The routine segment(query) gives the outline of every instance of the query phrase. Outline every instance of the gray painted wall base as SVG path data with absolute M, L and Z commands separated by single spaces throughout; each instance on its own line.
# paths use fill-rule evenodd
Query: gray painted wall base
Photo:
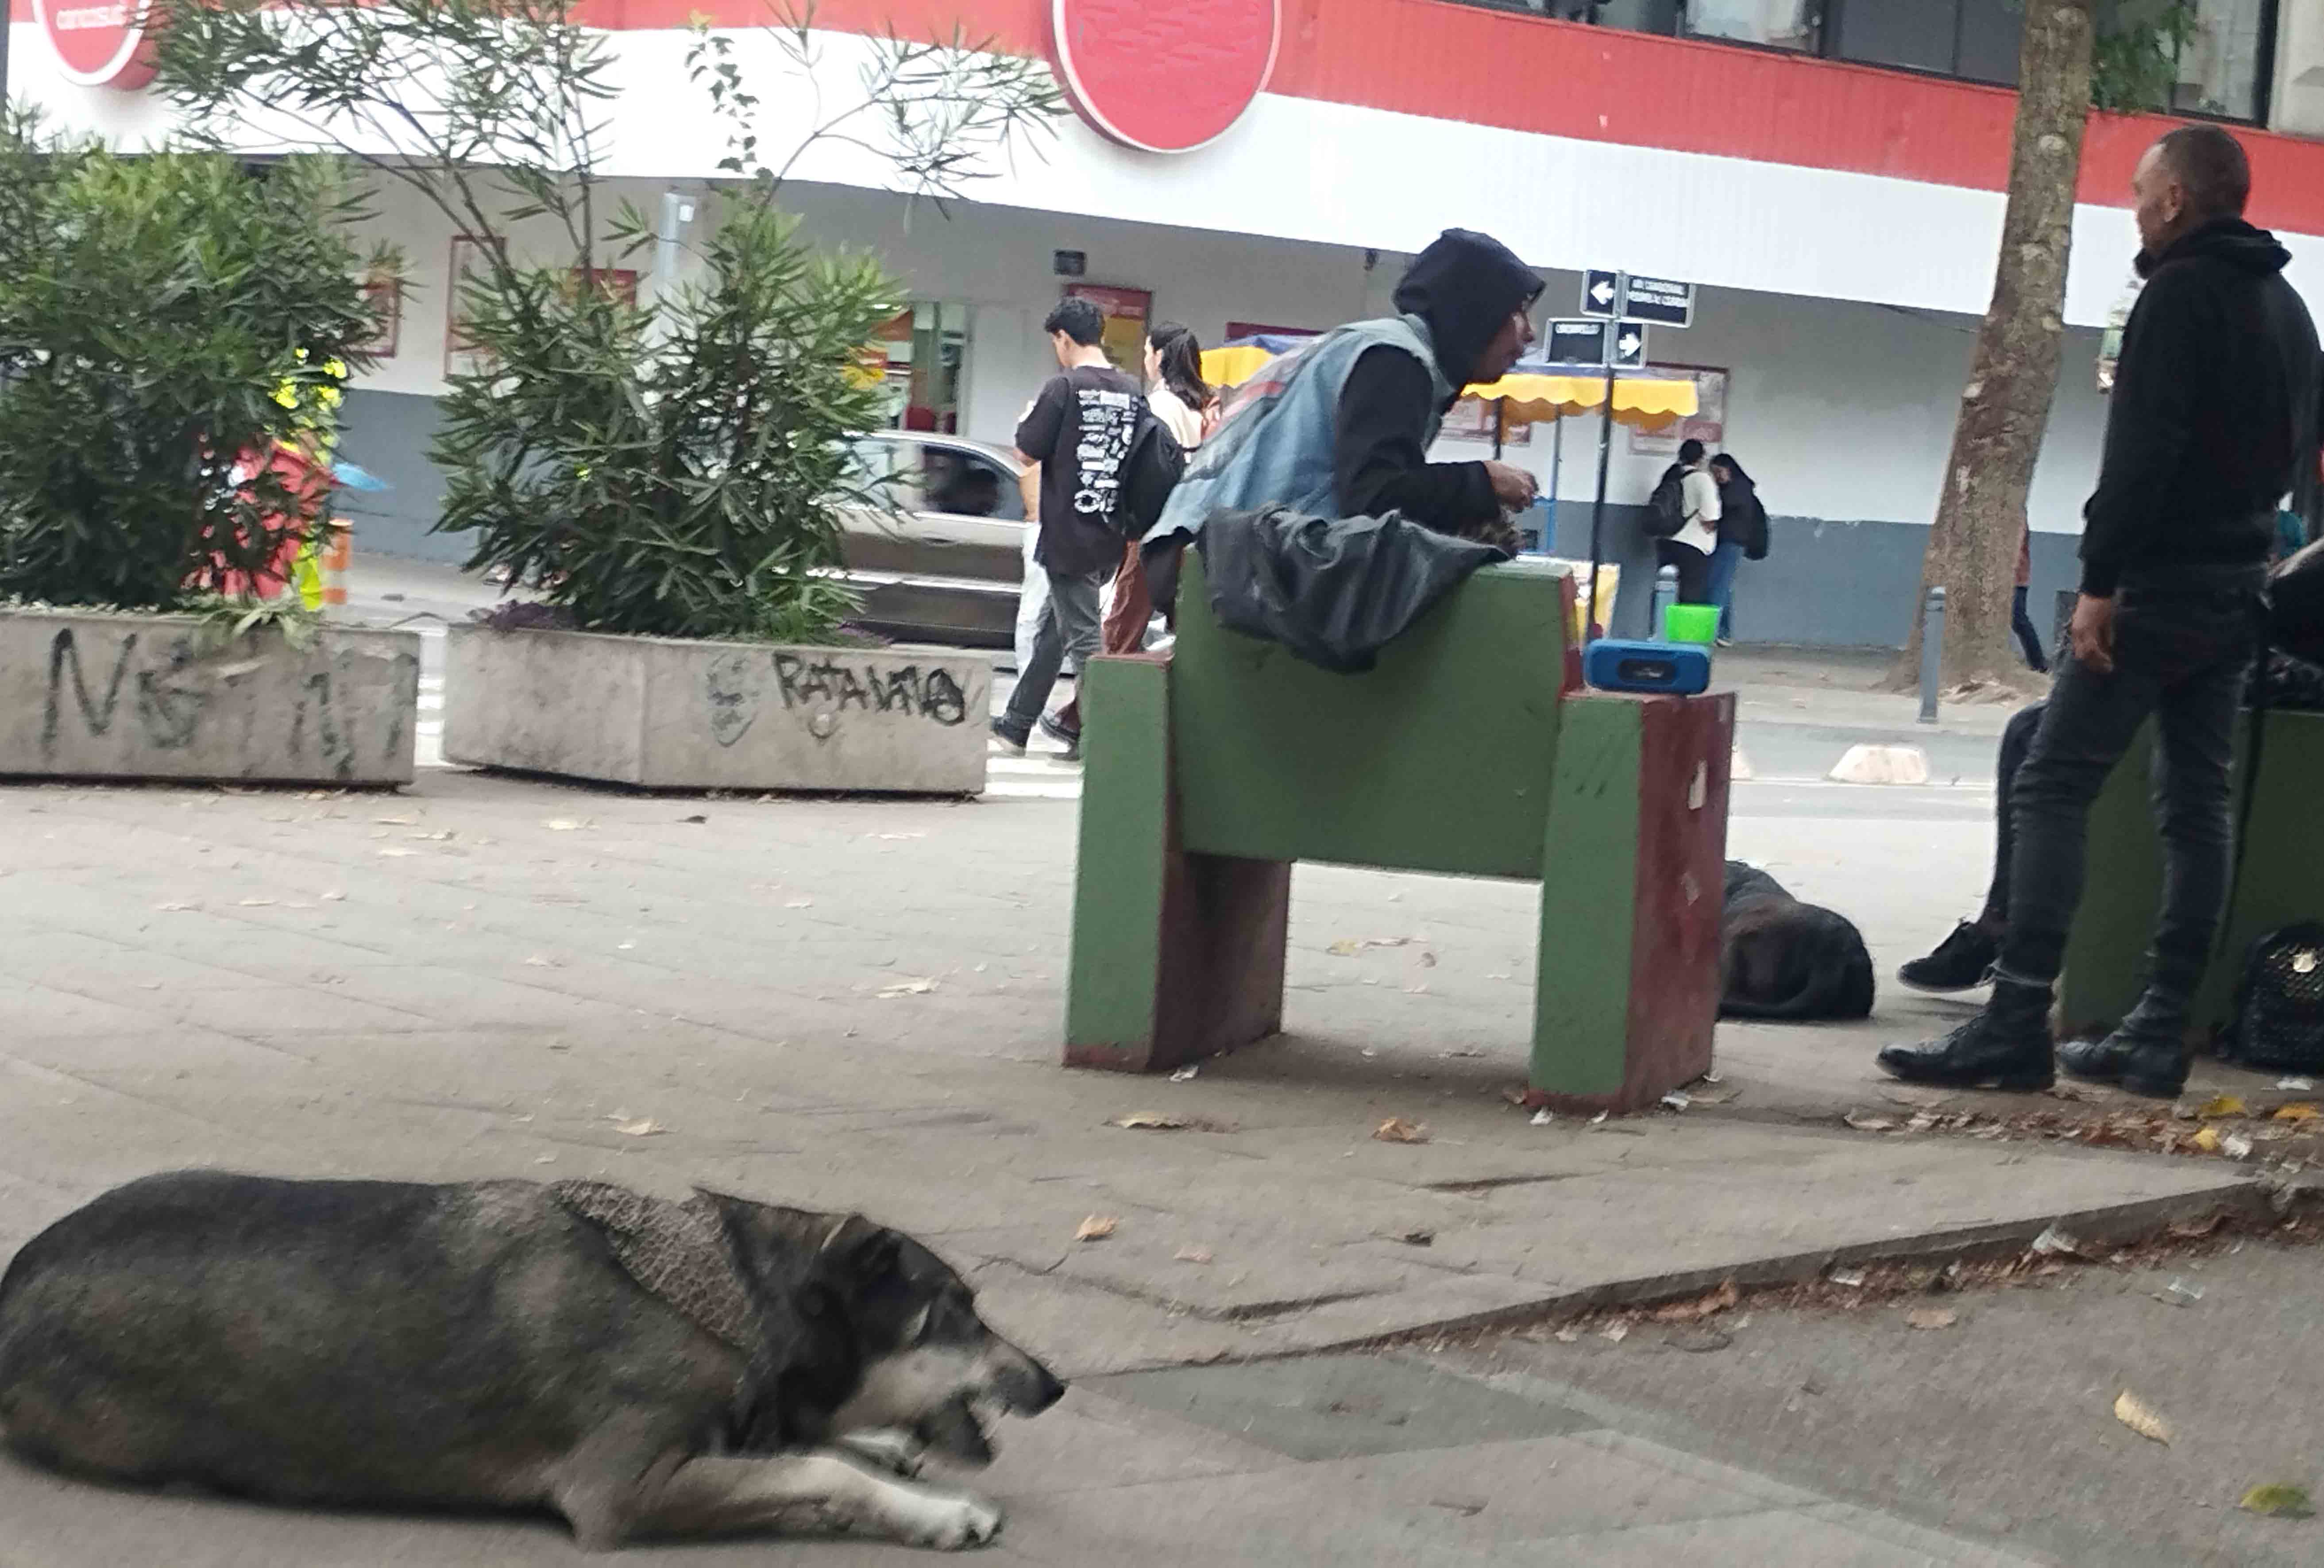
M 1805 646 L 1902 648 L 1917 604 L 1920 570 L 1929 530 L 1926 524 L 1772 517 L 1770 558 L 1738 569 L 1734 608 L 1738 641 Z M 393 485 L 385 493 L 341 492 L 340 510 L 355 523 L 354 549 L 359 551 L 461 565 L 470 550 L 466 537 L 429 531 L 440 512 L 443 481 L 425 454 L 437 425 L 436 400 L 417 395 L 356 391 L 347 396 L 344 454 Z M 1624 567 L 1611 633 L 1618 636 L 1645 636 L 1655 572 L 1653 544 L 1642 529 L 1645 506 L 1616 503 L 1606 508 L 1607 558 Z M 2047 632 L 2047 604 L 2079 580 L 2076 536 L 2038 532 L 2033 536 L 2033 617 Z M 1558 504 L 1551 553 L 1576 559 L 1588 558 L 1591 503 L 1568 498 Z
M 1908 639 L 1930 528 L 1923 523 L 1858 522 L 1771 516 L 1768 558 L 1738 567 L 1733 606 L 1736 639 L 1741 644 L 1902 649 Z M 1645 532 L 1645 506 L 1609 503 L 1606 509 L 1604 559 L 1619 564 L 1623 576 L 1609 634 L 1618 637 L 1646 637 L 1656 563 L 1653 540 Z M 2031 617 L 2047 640 L 2054 595 L 2079 583 L 2078 537 L 2038 532 L 2032 536 Z M 1589 558 L 1591 503 L 1568 500 L 1559 503 L 1551 553 L 1579 560 Z
M 229 640 L 218 628 L 191 617 L 14 610 L 0 613 L 0 776 L 207 780 L 372 786 L 409 783 L 413 779 L 420 641 L 411 632 L 327 629 L 305 648 L 292 648 L 272 629 Z
M 447 633 L 444 752 L 450 761 L 652 788 L 976 794 L 985 788 L 991 671 L 984 657 L 905 648 L 866 650 L 456 627 Z

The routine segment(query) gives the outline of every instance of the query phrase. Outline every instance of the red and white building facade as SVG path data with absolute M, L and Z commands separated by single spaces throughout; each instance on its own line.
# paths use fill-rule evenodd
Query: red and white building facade
M 818 239 L 877 250 L 908 284 L 915 309 L 892 332 L 899 421 L 1001 442 L 1050 364 L 1038 323 L 1066 286 L 1097 286 L 1115 309 L 1185 322 L 1207 343 L 1240 329 L 1313 329 L 1384 310 L 1405 258 L 1450 225 L 1491 231 L 1544 272 L 1547 313 L 1573 314 L 1582 268 L 1617 267 L 1699 285 L 1694 326 L 1654 333 L 1649 359 L 1700 375 L 1709 435 L 1753 473 L 1776 524 L 1772 557 L 1741 574 L 1737 620 L 1744 641 L 1877 645 L 1900 641 L 1999 236 L 2014 99 L 2007 88 L 1963 78 L 2015 69 L 2008 0 L 1544 0 L 1547 13 L 1421 0 L 824 0 L 815 12 L 835 98 L 846 91 L 862 37 L 888 26 L 920 37 L 962 32 L 1055 65 L 1077 111 L 1045 145 L 1019 147 L 946 212 L 893 195 L 880 161 L 841 146 L 812 152 L 784 194 Z M 2255 165 L 2252 216 L 2293 249 L 2292 278 L 2324 318 L 2324 12 L 2319 0 L 2209 0 L 2174 101 L 2236 122 Z M 2074 226 L 2067 364 L 2032 499 L 2037 606 L 2070 583 L 2080 507 L 2094 476 L 2106 405 L 2094 379 L 2101 330 L 2130 288 L 2129 172 L 2168 119 L 2101 115 L 2090 124 Z M 393 352 L 352 394 L 348 456 L 395 483 L 388 495 L 353 497 L 360 549 L 454 557 L 457 541 L 427 537 L 436 493 L 423 454 L 446 368 L 454 235 L 432 211 L 391 192 L 380 219 L 411 263 Z M 613 119 L 608 166 L 641 203 L 709 188 L 725 136 L 682 69 L 692 11 L 733 28 L 769 111 L 761 144 L 785 145 L 781 55 L 751 32 L 766 16 L 759 0 L 598 0 L 591 19 L 613 34 L 625 86 Z M 54 125 L 140 145 L 169 133 L 169 113 L 127 75 L 97 86 L 113 57 L 86 36 L 61 56 L 31 0 L 12 0 L 9 91 L 43 106 Z M 1559 480 L 1558 545 L 1586 538 L 1597 425 L 1582 417 L 1557 442 L 1541 427 L 1508 456 Z M 1645 560 L 1635 518 L 1670 442 L 1618 429 L 1612 489 L 1618 555 Z M 52 0 L 87 30 L 134 15 L 131 6 Z M 1474 428 L 1448 434 L 1439 456 L 1482 456 Z

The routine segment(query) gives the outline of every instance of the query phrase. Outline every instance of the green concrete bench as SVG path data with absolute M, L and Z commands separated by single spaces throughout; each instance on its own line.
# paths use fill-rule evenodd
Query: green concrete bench
M 2143 959 L 2160 906 L 2163 873 L 2160 842 L 2149 805 L 2152 724 L 2110 775 L 2090 813 L 2084 891 L 2070 931 L 2060 991 L 2061 1032 L 2074 1036 L 2110 1028 L 2134 1006 L 2143 982 Z M 2234 899 L 2222 925 L 2223 942 L 2199 990 L 2190 1023 L 2207 1033 L 2228 1021 L 2246 955 L 2255 938 L 2296 919 L 2324 919 L 2324 827 L 2315 811 L 2324 771 L 2324 714 L 2276 711 L 2268 714 L 2261 768 Z M 2248 714 L 2236 734 L 2237 807 L 2249 736 Z
M 1582 690 L 1567 640 L 1574 589 L 1563 568 L 1522 559 L 1480 570 L 1385 650 L 1372 672 L 1342 677 L 1302 662 L 1279 646 L 1223 631 L 1211 616 L 1198 558 L 1188 553 L 1172 655 L 1095 659 L 1084 679 L 1084 766 L 1065 1059 L 1069 1065 L 1162 1071 L 1275 1034 L 1281 1027 L 1291 863 L 1298 861 L 1536 881 L 1542 892 L 1530 1082 L 1539 1099 L 1572 1109 L 1636 1109 L 1708 1071 L 1720 985 L 1719 944 L 1733 697 L 1627 697 Z

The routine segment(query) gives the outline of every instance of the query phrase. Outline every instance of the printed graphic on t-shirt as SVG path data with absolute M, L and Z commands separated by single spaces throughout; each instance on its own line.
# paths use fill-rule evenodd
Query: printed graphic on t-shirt
M 1077 388 L 1078 438 L 1074 455 L 1078 484 L 1073 497 L 1073 507 L 1080 514 L 1110 518 L 1115 514 L 1123 466 L 1127 459 L 1135 428 L 1135 393 L 1091 388 Z

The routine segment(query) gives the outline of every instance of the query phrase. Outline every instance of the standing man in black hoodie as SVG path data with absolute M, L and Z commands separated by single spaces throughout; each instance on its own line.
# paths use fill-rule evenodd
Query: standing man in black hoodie
M 2015 786 L 2015 859 L 1993 996 L 1980 1016 L 1938 1040 L 1882 1050 L 1880 1065 L 1906 1081 L 2021 1090 L 2047 1089 L 2054 1076 L 2047 1012 L 2082 881 L 2086 819 L 2090 804 L 2148 716 L 2158 720 L 2157 817 L 2165 855 L 2163 909 L 2147 956 L 2148 983 L 2133 1012 L 2104 1041 L 2070 1044 L 2058 1053 L 2070 1073 L 2154 1097 L 2175 1097 L 2185 1084 L 2187 1012 L 2216 936 L 2232 867 L 2228 778 L 2234 723 L 2261 630 L 2263 586 L 2276 503 L 2316 449 L 2324 368 L 2310 313 L 2281 273 L 2290 255 L 2272 236 L 2242 220 L 2251 178 L 2241 144 L 2216 125 L 2186 125 L 2166 134 L 2143 157 L 2132 181 L 2145 286 L 2127 323 L 2097 490 L 2086 506 L 2081 590 L 2071 621 L 2070 648 Z

